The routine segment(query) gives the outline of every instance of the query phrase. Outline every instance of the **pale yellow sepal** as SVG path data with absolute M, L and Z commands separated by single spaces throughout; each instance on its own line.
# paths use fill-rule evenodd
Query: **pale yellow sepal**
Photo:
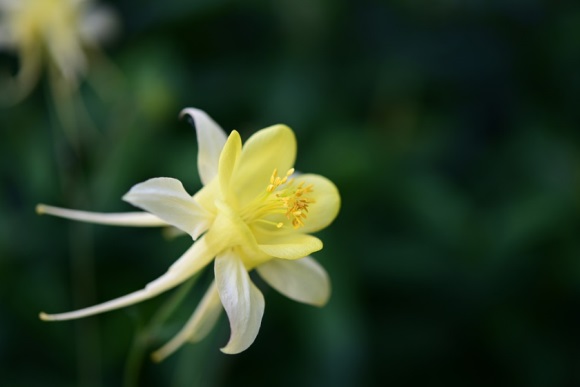
M 262 294 L 252 282 L 244 265 L 240 258 L 231 251 L 227 251 L 216 257 L 214 269 L 219 296 L 229 319 L 231 331 L 231 335 L 227 345 L 220 350 L 227 354 L 237 354 L 247 349 L 254 341 L 259 331 L 264 310 L 265 301 Z
M 169 224 L 156 216 L 146 212 L 107 213 L 99 213 L 75 210 L 68 209 L 42 204 L 36 205 L 36 212 L 40 215 L 47 214 L 68 219 L 92 223 L 117 226 L 148 227 L 153 227 L 168 226 Z
M 260 275 L 268 284 L 287 297 L 297 301 L 317 306 L 322 306 L 326 304 L 330 296 L 331 289 L 329 276 L 322 266 L 311 257 L 306 257 L 296 260 L 291 260 L 275 259 L 257 267 L 257 270 Z
M 215 282 L 212 283 L 189 320 L 183 328 L 168 342 L 162 347 L 152 353 L 152 359 L 157 362 L 161 361 L 181 347 L 187 341 L 194 343 L 199 341 L 206 337 L 215 324 L 222 311 L 222 307 L 221 303 Z
M 185 108 L 180 112 L 180 117 L 189 116 L 194 122 L 197 134 L 198 150 L 198 169 L 201 181 L 205 185 L 209 184 L 217 175 L 220 155 L 225 144 L 227 136 L 221 127 L 210 117 L 202 110 L 194 108 Z

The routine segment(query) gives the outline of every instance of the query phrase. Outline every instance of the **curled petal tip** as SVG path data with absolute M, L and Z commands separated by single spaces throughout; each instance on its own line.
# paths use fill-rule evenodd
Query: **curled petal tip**
M 151 354 L 151 360 L 156 363 L 160 363 L 163 359 L 163 357 L 156 351 Z
M 200 113 L 204 114 L 206 113 L 196 108 L 192 108 L 188 107 L 181 110 L 179 114 L 179 119 L 182 119 L 186 118 L 189 122 L 190 124 L 194 125 L 194 117 L 195 113 Z
M 220 351 L 225 354 L 229 355 L 233 355 L 238 354 L 244 351 L 246 349 L 239 351 L 241 350 L 233 350 L 229 348 L 227 347 L 229 346 L 226 346 L 221 348 L 220 347 Z
M 39 318 L 44 321 L 49 321 L 53 320 L 50 315 L 49 315 L 44 312 L 40 312 L 39 314 Z
M 45 206 L 42 204 L 38 204 L 35 208 L 37 215 L 41 215 L 45 214 Z
M 327 297 L 319 301 L 315 301 L 310 304 L 310 305 L 321 308 L 325 306 L 326 306 L 327 302 L 328 303 L 330 296 L 327 296 Z
M 188 110 L 192 108 L 185 108 L 181 110 L 179 114 L 179 118 L 182 119 L 184 118 L 184 116 L 188 115 Z

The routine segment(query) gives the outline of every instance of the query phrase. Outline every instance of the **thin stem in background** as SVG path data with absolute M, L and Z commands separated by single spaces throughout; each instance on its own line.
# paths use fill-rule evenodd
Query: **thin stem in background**
M 52 112 L 64 136 L 52 133 L 53 146 L 61 190 L 65 205 L 71 207 L 86 207 L 90 201 L 86 180 L 80 160 L 83 155 L 83 133 L 85 128 L 95 128 L 85 109 L 79 108 L 82 104 L 78 89 L 61 81 L 53 68 L 49 73 L 49 87 Z M 96 292 L 93 238 L 91 226 L 71 223 L 68 228 L 69 249 L 70 255 L 69 259 L 73 300 L 73 308 L 79 308 L 96 303 Z M 102 371 L 98 319 L 83 319 L 75 322 L 75 342 L 77 346 L 77 365 L 79 385 L 95 387 L 102 385 Z
M 176 310 L 186 297 L 197 280 L 199 276 L 199 274 L 192 277 L 175 292 L 161 307 L 144 327 L 138 327 L 137 331 L 135 334 L 125 367 L 124 382 L 124 387 L 135 387 L 139 385 L 139 376 L 145 359 L 145 355 L 153 339 L 156 335 L 158 330 Z
M 70 258 L 69 259 L 72 285 L 73 301 L 73 307 L 77 308 L 96 303 L 94 264 L 91 226 L 72 224 L 68 226 Z M 84 319 L 75 322 L 75 341 L 77 345 L 77 362 L 79 385 L 88 386 L 99 386 L 101 381 L 100 345 L 97 320 L 91 319 Z M 74 207 L 85 194 L 81 191 L 82 184 L 77 184 L 81 179 L 77 177 L 79 173 L 78 169 L 70 167 L 67 158 L 62 152 L 63 148 L 57 140 L 55 135 L 54 143 L 55 155 L 60 184 L 66 203 Z

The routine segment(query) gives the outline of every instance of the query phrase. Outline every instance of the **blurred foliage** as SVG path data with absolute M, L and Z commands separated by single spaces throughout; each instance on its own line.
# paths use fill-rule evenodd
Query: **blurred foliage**
M 182 180 L 190 193 L 199 189 L 194 131 L 176 116 L 186 105 L 204 109 L 227 130 L 238 129 L 244 139 L 260 128 L 282 121 L 296 130 L 299 146 L 297 169 L 329 176 L 340 189 L 344 205 L 337 221 L 320 235 L 326 246 L 316 257 L 328 270 L 334 284 L 331 302 L 321 310 L 292 302 L 257 281 L 266 296 L 266 310 L 260 334 L 252 347 L 241 355 L 227 356 L 219 352 L 230 332 L 224 317 L 210 339 L 186 347 L 159 365 L 144 359 L 139 378 L 141 386 L 383 386 L 570 386 L 579 384 L 580 258 L 580 2 L 531 0 L 343 1 L 320 0 L 238 1 L 121 0 L 108 3 L 119 11 L 124 31 L 105 53 L 117 76 L 96 67 L 80 91 L 92 121 L 77 128 L 85 140 L 76 151 L 64 138 L 44 83 L 20 105 L 0 110 L 0 384 L 8 386 L 121 386 L 134 337 L 170 294 L 136 306 L 77 321 L 57 323 L 40 322 L 37 313 L 65 311 L 126 294 L 160 275 L 188 246 L 187 238 L 166 241 L 158 230 L 94 226 L 34 215 L 34 206 L 40 202 L 99 211 L 131 210 L 119 199 L 134 184 L 151 177 L 170 176 Z M 178 330 L 200 298 L 211 274 L 207 272 L 146 352 L 156 348 Z M 16 71 L 17 58 L 2 52 L 0 70 Z M 78 262 L 70 258 L 73 251 L 82 251 L 86 258 Z

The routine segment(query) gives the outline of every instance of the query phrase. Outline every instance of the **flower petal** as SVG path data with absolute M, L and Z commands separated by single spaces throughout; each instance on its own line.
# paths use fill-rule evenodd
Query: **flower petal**
M 195 239 L 208 228 L 210 220 L 210 214 L 205 211 L 185 190 L 179 180 L 168 178 L 154 178 L 133 186 L 130 190 L 123 198 L 123 200 L 154 214 L 168 223 L 188 233 Z
M 166 344 L 152 354 L 153 361 L 159 362 L 174 352 L 187 341 L 192 342 L 197 342 L 203 339 L 211 331 L 220 315 L 222 308 L 219 296 L 215 282 L 212 283 L 198 306 L 184 327 Z
M 113 37 L 119 33 L 120 27 L 120 22 L 116 14 L 112 8 L 100 5 L 97 7 L 90 7 L 83 12 L 82 21 L 79 26 L 79 36 L 85 44 L 96 45 L 100 42 L 105 42 L 110 41 Z
M 98 213 L 61 208 L 42 204 L 36 206 L 36 212 L 40 215 L 47 214 L 68 219 L 93 223 L 118 226 L 148 227 L 165 226 L 169 226 L 169 224 L 156 216 L 146 212 L 109 213 Z
M 231 178 L 239 159 L 242 146 L 241 145 L 241 139 L 239 133 L 234 130 L 230 134 L 220 156 L 218 173 L 221 192 L 223 199 L 232 204 L 236 200 L 230 188 Z
M 259 253 L 258 245 L 254 234 L 245 222 L 243 221 L 235 210 L 223 201 L 217 199 L 216 204 L 218 212 L 212 225 L 212 229 L 214 235 L 218 235 L 222 243 L 227 243 L 228 247 L 236 246 L 248 254 L 252 254 Z
M 313 185 L 313 191 L 310 196 L 316 201 L 310 205 L 308 209 L 308 215 L 304 222 L 304 226 L 299 229 L 300 232 L 306 233 L 310 233 L 318 231 L 328 226 L 336 217 L 339 211 L 341 202 L 340 196 L 337 187 L 329 180 L 322 176 L 314 174 L 304 174 L 296 177 L 296 183 L 304 182 L 304 186 Z
M 35 42 L 27 42 L 19 46 L 18 50 L 19 61 L 21 64 L 17 74 L 12 77 L 3 77 L 2 93 L 0 95 L 0 105 L 9 106 L 17 103 L 29 95 L 32 90 L 37 83 L 41 72 L 42 59 L 40 54 L 42 50 L 40 45 Z M 13 40 L 9 43 L 8 49 L 11 49 L 10 43 L 17 44 L 19 43 Z M 5 45 L 0 42 L 0 47 Z M 6 31 L 0 31 L 1 35 Z
M 283 176 L 293 165 L 296 157 L 296 140 L 293 131 L 288 127 L 284 125 L 275 125 L 259 131 L 252 135 L 244 145 L 239 164 L 232 182 L 236 194 L 242 207 L 254 199 L 266 189 L 268 185 L 274 169 L 277 169 L 279 174 Z
M 186 108 L 181 111 L 180 117 L 187 115 L 191 117 L 194 121 L 197 135 L 198 147 L 198 169 L 201 180 L 204 185 L 208 184 L 217 174 L 220 155 L 226 142 L 226 134 L 220 126 L 203 111 L 195 108 Z
M 0 20 L 0 48 L 6 49 L 13 49 L 14 43 L 14 39 L 10 36 L 11 34 L 10 30 L 7 25 L 2 21 L 4 20 Z M 0 1 L 0 10 L 2 10 L 2 4 Z
M 330 294 L 330 282 L 329 277 L 324 268 L 311 257 L 307 257 L 297 260 L 291 260 L 273 259 L 264 264 L 260 265 L 256 269 L 262 278 L 272 287 L 287 297 L 297 301 L 317 306 L 323 306 L 328 301 Z
M 252 282 L 240 258 L 235 255 L 231 249 L 228 252 L 218 256 L 215 261 L 214 270 L 219 296 L 228 316 L 231 329 L 231 334 L 228 344 L 220 350 L 228 354 L 235 354 L 244 351 L 254 342 L 259 330 L 264 310 L 264 299 L 262 294 Z
M 218 199 L 220 195 L 220 191 L 219 182 L 217 178 L 208 183 L 194 195 L 193 199 L 199 204 L 207 211 L 213 214 L 217 212 L 215 202 L 217 197 Z
M 75 319 L 93 315 L 135 304 L 151 298 L 176 286 L 188 279 L 199 270 L 208 264 L 215 255 L 219 247 L 206 243 L 204 235 L 186 251 L 169 269 L 165 274 L 153 281 L 147 284 L 144 289 L 134 292 L 107 302 L 71 312 L 56 314 L 52 314 L 40 313 L 40 319 L 47 321 L 54 321 Z
M 260 234 L 258 241 L 258 246 L 261 251 L 271 256 L 279 258 L 292 260 L 302 258 L 314 252 L 321 250 L 323 246 L 322 242 L 317 238 L 313 236 L 299 233 L 277 235 L 274 233 L 269 233 L 267 238 L 263 238 L 266 234 Z

